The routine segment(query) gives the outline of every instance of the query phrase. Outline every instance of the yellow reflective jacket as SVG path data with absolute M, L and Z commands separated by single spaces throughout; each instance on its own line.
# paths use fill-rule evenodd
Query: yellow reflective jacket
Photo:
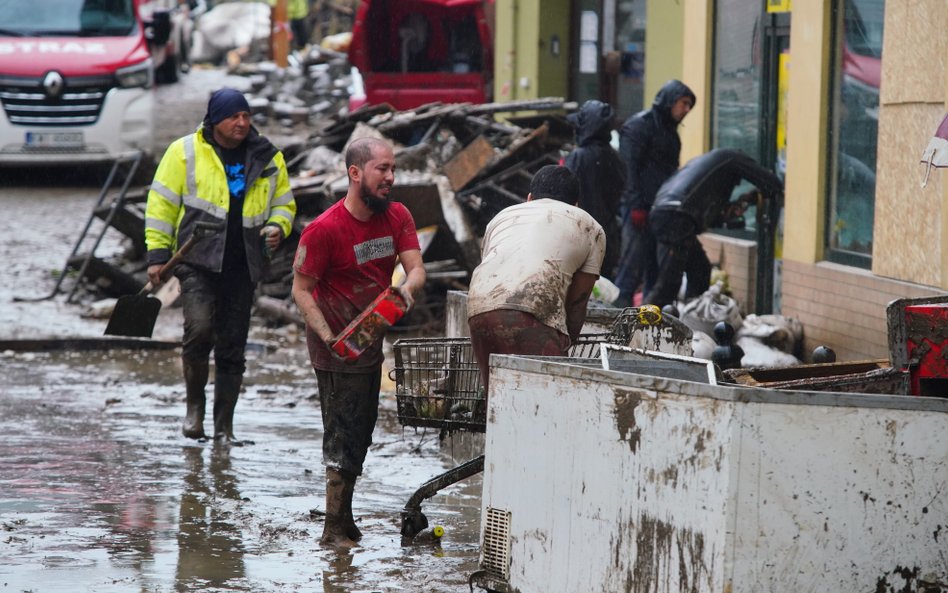
M 150 265 L 166 263 L 176 248 L 192 235 L 196 223 L 204 221 L 220 225 L 221 230 L 199 241 L 183 261 L 206 271 L 220 272 L 223 264 L 230 195 L 223 163 L 214 146 L 205 137 L 206 131 L 202 126 L 194 133 L 174 141 L 166 151 L 159 164 L 147 198 L 145 217 L 146 262 Z M 261 230 L 266 224 L 279 226 L 285 239 L 290 234 L 296 210 L 283 155 L 267 139 L 252 129 L 245 142 L 247 150 L 246 187 L 242 211 L 242 221 L 244 245 L 251 280 L 256 283 L 262 277 L 265 263 Z

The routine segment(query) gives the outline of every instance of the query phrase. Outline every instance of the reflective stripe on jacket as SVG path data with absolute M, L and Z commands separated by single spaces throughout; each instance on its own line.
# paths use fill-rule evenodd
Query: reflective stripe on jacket
M 214 147 L 205 137 L 203 127 L 196 132 L 178 139 L 170 145 L 160 162 L 148 195 L 145 216 L 145 235 L 148 265 L 160 264 L 169 260 L 174 250 L 191 236 L 197 222 L 205 221 L 221 225 L 221 230 L 202 239 L 183 260 L 188 263 L 211 272 L 221 272 L 226 238 L 227 213 L 230 205 L 230 194 L 223 164 Z M 252 130 L 247 139 L 247 189 L 243 200 L 242 219 L 244 243 L 251 279 L 255 282 L 261 278 L 264 266 L 262 228 L 268 224 L 279 226 L 285 239 L 290 234 L 296 210 L 283 155 L 264 137 Z

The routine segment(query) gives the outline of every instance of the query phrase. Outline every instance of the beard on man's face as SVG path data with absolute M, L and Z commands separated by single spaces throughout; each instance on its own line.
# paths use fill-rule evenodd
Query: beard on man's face
M 361 197 L 366 206 L 375 213 L 385 212 L 390 205 L 389 199 L 384 197 L 380 197 L 363 188 L 361 193 Z

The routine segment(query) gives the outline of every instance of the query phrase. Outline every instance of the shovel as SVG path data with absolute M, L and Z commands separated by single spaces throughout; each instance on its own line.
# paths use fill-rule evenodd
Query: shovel
M 153 286 L 150 280 L 137 294 L 123 296 L 118 299 L 111 315 L 104 335 L 112 335 L 151 338 L 156 321 L 162 305 L 161 301 L 150 294 Z M 166 280 L 175 266 L 181 261 L 198 241 L 222 228 L 222 224 L 200 222 L 195 225 L 194 233 L 161 268 L 158 274 L 162 281 Z

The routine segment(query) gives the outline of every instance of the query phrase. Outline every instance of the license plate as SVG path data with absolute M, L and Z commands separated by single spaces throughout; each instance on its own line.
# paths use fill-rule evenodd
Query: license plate
M 27 147 L 46 148 L 67 148 L 82 147 L 84 144 L 83 132 L 26 132 L 25 137 L 25 144 Z

